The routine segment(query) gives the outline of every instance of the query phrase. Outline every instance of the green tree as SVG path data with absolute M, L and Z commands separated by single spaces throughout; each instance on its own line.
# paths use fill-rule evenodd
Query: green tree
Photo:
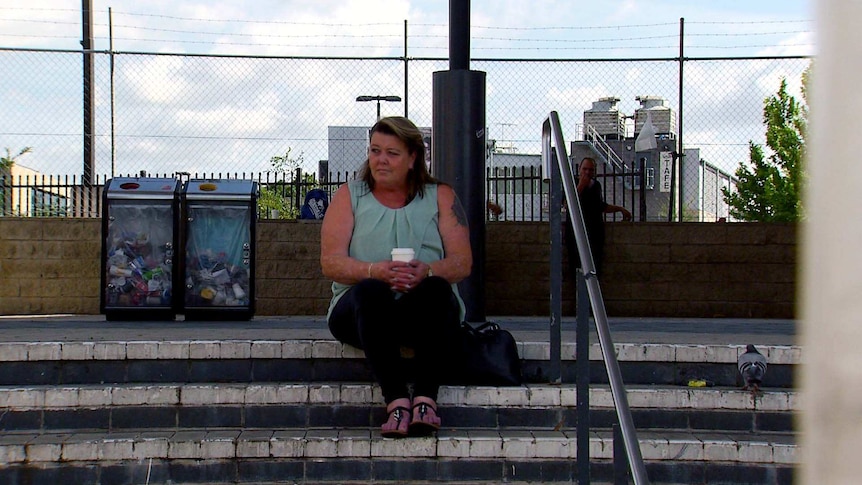
M 302 187 L 306 190 L 316 184 L 316 178 L 314 174 L 301 174 L 301 166 L 304 159 L 302 152 L 296 157 L 291 156 L 292 149 L 288 148 L 283 156 L 272 156 L 270 161 L 275 177 L 274 181 L 267 181 L 262 184 L 258 201 L 259 208 L 266 218 L 296 219 L 299 215 L 299 207 L 293 202 L 296 198 L 298 188 Z M 274 210 L 278 216 L 274 216 Z
M 782 79 L 778 93 L 765 99 L 763 114 L 766 127 L 766 144 L 770 151 L 768 157 L 760 145 L 750 142 L 750 161 L 748 165 L 741 162 L 735 173 L 738 180 L 735 193 L 726 188 L 722 189 L 725 202 L 729 205 L 731 215 L 740 220 L 766 222 L 790 222 L 800 220 L 803 216 L 803 208 L 800 196 L 805 181 L 804 165 L 806 150 L 808 109 L 805 102 L 800 102 L 787 92 L 787 79 Z M 806 98 L 810 67 L 803 74 L 802 98 Z
M 7 170 L 11 168 L 15 163 L 17 159 L 26 154 L 32 151 L 32 147 L 26 147 L 20 150 L 17 154 L 13 156 L 9 147 L 5 148 L 6 153 L 6 157 L 0 157 L 0 170 Z

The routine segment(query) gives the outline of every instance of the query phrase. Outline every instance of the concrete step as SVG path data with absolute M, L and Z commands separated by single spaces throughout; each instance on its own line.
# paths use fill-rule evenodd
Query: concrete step
M 140 421 L 158 427 L 264 427 L 268 425 L 289 427 L 368 426 L 384 421 L 380 388 L 370 384 L 343 383 L 245 384 L 181 384 L 0 387 L 0 430 L 76 430 L 92 428 L 116 431 L 140 427 Z M 750 431 L 791 431 L 799 405 L 796 392 L 780 389 L 766 389 L 754 399 L 749 392 L 728 388 L 695 388 L 631 386 L 626 389 L 636 428 Z M 496 429 L 553 428 L 573 428 L 576 424 L 577 393 L 574 385 L 531 384 L 517 387 L 485 387 L 443 386 L 439 396 L 441 414 L 448 426 Z M 617 421 L 610 388 L 593 386 L 590 391 L 591 426 L 610 427 Z
M 267 339 L 184 339 L 162 340 L 155 339 L 115 340 L 72 340 L 8 341 L 0 342 L 0 362 L 81 361 L 147 360 L 286 359 L 320 358 L 324 359 L 363 358 L 365 354 L 360 350 L 331 338 L 312 338 L 275 340 Z M 745 344 L 702 344 L 619 342 L 614 344 L 619 362 L 725 363 L 735 364 L 739 355 L 745 352 Z M 770 365 L 794 365 L 802 363 L 802 347 L 795 345 L 761 345 L 757 349 L 765 355 Z M 547 341 L 517 339 L 518 354 L 525 360 L 546 360 L 550 358 L 550 345 Z M 561 346 L 562 361 L 572 361 L 576 359 L 575 343 L 564 341 Z M 591 343 L 588 357 L 592 361 L 601 360 L 602 352 L 599 343 Z
M 87 432 L 69 433 L 4 433 L 0 438 L 0 482 L 5 483 L 48 483 L 38 477 L 61 476 L 76 483 L 145 483 L 145 477 L 152 483 L 218 483 L 244 481 L 302 483 L 308 480 L 325 482 L 430 481 L 496 482 L 513 481 L 572 482 L 576 468 L 576 440 L 574 431 L 528 430 L 441 429 L 435 437 L 396 439 L 381 438 L 375 427 L 338 429 L 208 429 L 127 431 L 122 433 Z M 673 432 L 640 433 L 638 438 L 652 483 L 716 483 L 746 471 L 746 483 L 787 483 L 799 456 L 793 433 L 753 434 Z M 610 431 L 597 431 L 590 435 L 590 455 L 596 480 L 610 479 L 613 441 Z
M 361 350 L 339 343 L 330 337 L 280 340 L 193 340 L 51 341 L 0 343 L 0 385 L 61 385 L 95 383 L 202 382 L 277 382 L 370 381 L 372 377 Z M 740 385 L 736 361 L 745 348 L 741 345 L 618 343 L 615 347 L 624 382 L 632 384 L 682 385 L 693 379 L 707 379 L 720 386 Z M 795 369 L 802 361 L 801 347 L 789 345 L 765 345 L 760 348 L 771 365 L 763 384 L 767 387 L 793 387 Z M 550 346 L 547 342 L 523 340 L 517 342 L 526 382 L 548 382 Z M 594 343 L 590 348 L 591 382 L 599 384 L 608 382 L 600 347 Z M 575 378 L 575 345 L 567 342 L 562 345 L 562 381 L 573 382 Z
M 378 426 L 383 420 L 382 398 L 360 351 L 333 340 L 320 319 L 296 321 L 280 319 L 246 322 L 106 322 L 95 319 L 64 319 L 59 322 L 3 321 L 0 338 L 0 483 L 90 483 L 99 484 L 182 483 L 508 483 L 572 483 L 576 482 L 575 441 L 576 423 L 575 348 L 570 330 L 563 334 L 563 385 L 547 384 L 549 349 L 546 330 L 505 321 L 516 337 L 528 384 L 513 387 L 443 386 L 439 400 L 445 427 L 434 438 L 381 439 Z M 768 335 L 771 328 L 738 324 L 746 333 L 742 336 L 723 330 L 710 335 L 713 322 L 693 322 L 700 332 L 693 336 L 680 331 L 689 321 L 663 325 L 667 333 L 642 332 L 643 327 L 659 328 L 661 322 L 617 322 L 624 338 L 615 345 L 651 483 L 789 483 L 798 455 L 792 423 L 801 406 L 793 385 L 793 371 L 803 360 L 802 349 L 792 344 L 789 325 L 781 322 L 782 334 Z M 590 348 L 591 376 L 591 467 L 594 484 L 613 481 L 611 426 L 616 419 L 599 346 L 594 341 Z M 756 343 L 770 362 L 764 393 L 756 399 L 739 390 L 736 359 L 749 341 Z M 710 379 L 717 387 L 693 388 L 684 386 L 691 378 Z
M 379 386 L 368 383 L 336 383 L 259 383 L 225 384 L 221 383 L 189 384 L 178 383 L 141 385 L 119 384 L 69 386 L 32 386 L 26 387 L 0 386 L 0 401 L 4 409 L 32 410 L 138 406 L 144 405 L 165 406 L 302 404 L 306 405 L 377 405 L 383 401 Z M 626 387 L 630 408 L 695 409 L 713 409 L 792 412 L 801 410 L 797 391 L 765 388 L 754 398 L 750 392 L 734 388 L 700 387 L 641 386 L 634 385 Z M 442 386 L 438 400 L 441 405 L 476 407 L 501 407 L 520 408 L 556 406 L 575 407 L 577 395 L 575 384 L 526 384 L 521 386 L 502 387 L 484 386 Z M 596 408 L 613 407 L 612 395 L 608 386 L 590 386 L 590 404 Z

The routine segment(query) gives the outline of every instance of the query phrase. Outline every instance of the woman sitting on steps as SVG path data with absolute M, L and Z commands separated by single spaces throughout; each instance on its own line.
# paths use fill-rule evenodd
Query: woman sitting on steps
M 464 305 L 455 285 L 471 273 L 472 256 L 465 213 L 452 188 L 434 179 L 427 171 L 422 134 L 412 122 L 402 117 L 382 118 L 372 127 L 368 157 L 361 170 L 360 178 L 343 185 L 334 194 L 321 228 L 321 264 L 324 275 L 332 280 L 333 297 L 328 312 L 328 323 L 333 336 L 342 342 L 362 349 L 382 390 L 388 416 L 381 429 L 383 436 L 392 437 L 429 434 L 440 428 L 441 423 L 436 402 L 439 387 L 455 362 L 451 349 L 459 337 L 459 326 L 465 315 Z M 399 352 L 403 346 L 413 348 L 415 369 L 412 398 L 408 389 L 408 377 Z M 404 262 L 391 260 L 392 248 L 412 248 L 414 259 Z

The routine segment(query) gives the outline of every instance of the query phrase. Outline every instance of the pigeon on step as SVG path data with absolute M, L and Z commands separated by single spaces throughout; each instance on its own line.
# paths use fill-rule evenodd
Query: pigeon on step
M 754 345 L 750 344 L 746 346 L 746 352 L 740 355 L 738 359 L 738 369 L 743 379 L 744 385 L 743 390 L 751 390 L 753 396 L 756 396 L 767 368 L 767 358 L 757 350 Z

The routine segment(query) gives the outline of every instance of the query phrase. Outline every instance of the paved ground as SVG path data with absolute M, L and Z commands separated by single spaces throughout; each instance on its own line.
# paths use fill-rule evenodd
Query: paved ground
M 307 338 L 332 339 L 323 316 L 297 316 L 279 317 L 257 316 L 249 321 L 184 321 L 181 316 L 175 321 L 107 321 L 100 315 L 53 315 L 49 316 L 0 316 L 0 342 L 55 341 L 100 341 L 213 339 L 276 340 Z M 623 318 L 611 317 L 609 321 L 613 342 L 618 343 L 720 344 L 798 345 L 796 320 L 723 318 L 717 319 L 676 318 Z M 497 322 L 510 331 L 520 340 L 545 341 L 549 339 L 549 317 L 536 317 L 489 316 L 487 320 Z M 574 341 L 575 317 L 565 317 L 562 323 L 563 341 Z M 591 340 L 596 341 L 595 330 L 591 323 Z

